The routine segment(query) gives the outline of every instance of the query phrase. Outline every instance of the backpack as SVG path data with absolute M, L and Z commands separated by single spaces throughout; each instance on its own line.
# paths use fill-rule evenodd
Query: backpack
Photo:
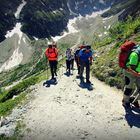
M 77 49 L 74 54 L 75 60 L 78 56 L 79 58 L 79 53 L 80 49 Z
M 51 51 L 50 50 L 49 48 L 47 49 L 45 55 L 46 53 L 46 57 L 47 57 L 47 53 L 50 54 L 50 57 L 57 57 L 56 49 L 55 48 L 51 48 L 53 49 L 53 52 Z
M 128 60 L 130 53 L 134 51 L 135 49 L 136 51 L 136 47 L 134 46 L 136 46 L 135 42 L 131 41 L 126 41 L 125 43 L 120 46 L 119 62 L 119 67 L 125 69 L 126 69 L 126 64 Z

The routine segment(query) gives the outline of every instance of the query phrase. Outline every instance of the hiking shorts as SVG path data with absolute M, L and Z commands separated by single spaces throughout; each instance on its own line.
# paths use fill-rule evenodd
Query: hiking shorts
M 140 90 L 140 77 L 136 76 L 135 77 L 132 73 L 125 70 L 123 70 L 125 81 L 125 88 L 127 88 L 132 89 L 134 85 L 135 84 L 138 90 L 139 88 Z

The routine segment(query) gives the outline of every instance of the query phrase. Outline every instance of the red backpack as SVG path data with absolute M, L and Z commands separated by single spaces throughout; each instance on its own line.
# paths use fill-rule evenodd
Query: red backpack
M 119 67 L 125 69 L 126 69 L 126 64 L 128 60 L 128 58 L 131 52 L 134 48 L 136 46 L 135 42 L 131 41 L 126 41 L 125 43 L 120 46 L 119 62 Z

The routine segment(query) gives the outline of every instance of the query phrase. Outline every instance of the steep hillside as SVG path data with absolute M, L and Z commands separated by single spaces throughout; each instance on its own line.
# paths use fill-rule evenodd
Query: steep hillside
M 123 88 L 124 84 L 122 72 L 122 69 L 119 68 L 118 63 L 119 48 L 121 44 L 123 44 L 126 39 L 135 40 L 139 45 L 140 41 L 140 18 L 138 17 L 134 19 L 132 17 L 128 17 L 126 22 L 120 22 L 110 29 L 110 36 L 99 42 L 95 45 L 94 43 L 94 49 L 98 52 L 98 56 L 93 66 L 93 74 L 97 77 L 102 81 L 104 81 L 108 84 L 112 86 L 116 86 L 118 88 Z
M 115 1 L 113 5 L 111 6 L 110 10 L 109 10 L 101 15 L 103 16 L 101 17 L 107 17 L 112 16 L 121 11 L 123 12 L 119 15 L 119 20 L 126 20 L 128 15 L 135 17 L 139 15 L 140 11 L 139 9 L 140 7 L 140 1 L 138 0 L 128 0 L 130 1 L 126 0 L 121 0 L 123 1 Z
M 120 3 L 120 0 L 92 0 L 88 1 L 78 0 L 56 0 L 58 1 L 52 0 L 28 0 L 26 5 L 23 9 L 18 20 L 18 21 L 22 21 L 22 31 L 31 37 L 44 38 L 48 38 L 52 36 L 58 35 L 63 32 L 64 29 L 67 30 L 67 25 L 69 18 L 74 17 L 79 15 L 86 16 L 87 14 L 91 14 L 94 11 L 99 11 L 105 9 L 109 7 L 113 4 L 116 3 Z M 13 2 L 14 1 L 6 0 L 1 0 L 0 11 L 1 9 L 0 15 L 0 19 L 2 19 L 2 21 L 0 25 L 0 30 L 1 32 L 0 37 L 0 41 L 4 40 L 5 38 L 4 36 L 8 30 L 12 29 L 16 23 L 15 12 L 17 8 L 24 0 L 17 0 Z
M 16 23 L 16 19 L 14 15 L 15 12 L 18 6 L 21 2 L 23 0 L 13 0 L 15 1 L 7 0 L 0 0 L 0 22 L 1 20 L 0 25 L 0 42 L 4 40 L 5 38 L 4 36 L 8 30 L 12 29 L 15 23 Z

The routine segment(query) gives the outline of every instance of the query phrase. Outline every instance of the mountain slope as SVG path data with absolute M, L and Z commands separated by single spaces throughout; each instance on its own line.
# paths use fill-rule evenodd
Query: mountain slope
M 87 14 L 91 14 L 93 12 L 105 9 L 117 2 L 118 4 L 121 0 L 99 0 L 101 1 L 95 0 L 86 1 L 80 0 L 71 0 L 73 1 L 67 0 L 59 0 L 55 1 L 55 0 L 51 1 L 47 0 L 28 0 L 27 3 L 20 14 L 18 21 L 22 21 L 22 31 L 31 37 L 46 38 L 60 34 L 64 29 L 67 30 L 66 26 L 70 17 L 74 17 L 79 15 L 86 16 Z M 16 22 L 15 14 L 17 7 L 21 4 L 21 0 L 17 0 L 13 2 L 12 2 L 8 0 L 3 1 L 1 0 L 2 2 L 0 9 L 1 9 L 0 15 L 0 19 L 4 20 L 1 24 L 0 28 L 2 35 L 1 33 L 0 41 L 4 40 L 5 38 L 4 36 L 9 29 L 13 28 Z M 26 1 L 22 0 L 22 2 Z
M 0 19 L 1 23 L 0 24 L 0 42 L 4 40 L 5 38 L 4 36 L 8 30 L 12 29 L 15 23 L 16 23 L 16 19 L 14 15 L 14 14 L 16 10 L 16 9 L 21 2 L 21 0 L 15 0 L 11 2 L 11 0 L 0 0 Z

